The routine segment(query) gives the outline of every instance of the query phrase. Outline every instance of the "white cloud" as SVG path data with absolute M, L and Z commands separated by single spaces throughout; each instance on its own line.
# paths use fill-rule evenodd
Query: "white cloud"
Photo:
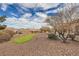
M 44 9 L 46 9 L 51 7 L 55 7 L 60 3 L 39 3 L 40 6 L 44 7 Z
M 25 7 L 36 7 L 37 5 L 37 3 L 24 3 L 20 4 L 23 5 Z
M 2 4 L 1 7 L 2 10 L 5 11 L 6 11 L 7 7 L 7 4 Z
M 19 18 L 18 21 L 20 23 L 25 24 L 29 22 L 29 20 L 24 18 Z
M 47 13 L 57 13 L 59 11 L 57 10 L 52 10 L 54 11 L 51 10 L 46 12 Z
M 33 21 L 29 21 L 28 19 L 20 18 L 21 19 L 13 18 L 7 18 L 7 20 L 3 23 L 5 24 L 9 27 L 20 28 L 26 28 L 37 29 L 41 28 L 43 26 L 47 26 L 46 23 L 40 23 Z
M 17 17 L 18 15 L 14 13 L 11 13 L 11 15 Z
M 20 18 L 16 19 L 18 18 L 5 18 L 8 19 L 4 22 L 7 23 L 5 22 L 14 23 L 15 26 L 16 22 L 18 24 L 25 24 L 30 21 L 26 20 L 28 19 Z
M 45 21 L 47 17 L 48 16 L 44 13 L 39 12 L 35 14 L 40 17 L 35 18 L 33 21 L 37 22 L 41 22 L 41 23 Z
M 25 13 L 25 14 L 20 17 L 23 18 L 28 18 L 33 15 L 30 13 Z
M 38 15 L 40 17 L 46 18 L 47 16 L 45 13 L 39 12 L 35 14 Z
M 20 4 L 23 5 L 25 7 L 43 7 L 45 9 L 52 7 L 56 7 L 59 3 L 24 3 Z

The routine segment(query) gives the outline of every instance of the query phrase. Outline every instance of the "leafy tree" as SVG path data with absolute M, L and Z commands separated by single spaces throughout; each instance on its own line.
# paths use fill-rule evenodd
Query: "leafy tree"
M 5 21 L 6 19 L 5 20 L 6 16 L 0 16 L 0 26 L 0 30 L 2 30 L 6 28 L 6 25 L 1 25 L 1 23 Z

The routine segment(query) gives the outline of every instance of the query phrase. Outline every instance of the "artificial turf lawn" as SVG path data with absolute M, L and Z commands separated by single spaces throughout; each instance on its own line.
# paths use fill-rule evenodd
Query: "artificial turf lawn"
M 22 44 L 27 42 L 31 40 L 32 40 L 32 39 L 34 35 L 35 34 L 27 34 L 29 35 L 25 35 L 15 38 L 15 41 L 13 41 L 17 44 Z

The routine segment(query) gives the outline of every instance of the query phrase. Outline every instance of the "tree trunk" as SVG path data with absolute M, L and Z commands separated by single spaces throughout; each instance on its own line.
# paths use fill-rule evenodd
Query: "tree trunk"
M 65 33 L 59 33 L 59 37 L 63 40 L 63 43 L 66 43 L 67 37 L 64 36 Z

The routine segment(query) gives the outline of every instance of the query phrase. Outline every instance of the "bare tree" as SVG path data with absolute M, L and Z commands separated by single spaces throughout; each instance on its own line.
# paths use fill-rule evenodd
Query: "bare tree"
M 75 12 L 77 10 L 75 9 L 79 6 L 74 6 L 72 3 L 70 7 L 68 5 L 67 9 L 65 8 L 63 8 L 63 10 L 57 12 L 59 12 L 58 15 L 54 16 L 47 17 L 49 18 L 45 20 L 49 23 L 50 23 L 51 27 L 52 25 L 55 31 L 54 34 L 58 34 L 58 37 L 64 41 L 62 42 L 66 42 L 67 38 L 70 37 L 71 37 L 72 41 L 75 37 L 75 35 L 74 34 L 70 34 L 72 30 L 73 30 L 71 26 L 72 26 L 72 20 L 73 22 L 75 18 L 76 20 L 75 16 L 73 20 L 72 16 Z

